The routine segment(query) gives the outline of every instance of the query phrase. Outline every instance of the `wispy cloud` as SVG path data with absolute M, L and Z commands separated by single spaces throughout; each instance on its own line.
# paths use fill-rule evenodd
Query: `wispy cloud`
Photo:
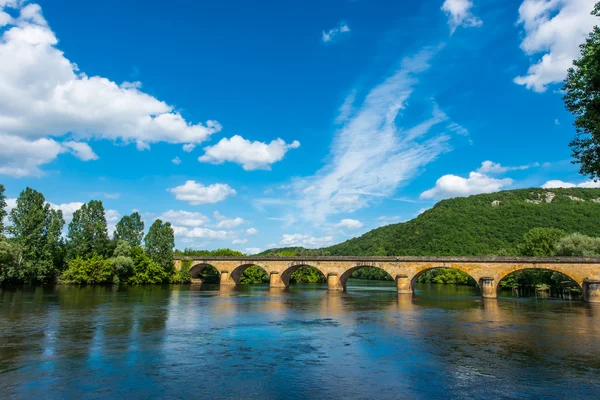
M 451 30 L 452 35 L 459 26 L 468 27 L 478 27 L 482 25 L 483 21 L 473 14 L 471 10 L 473 6 L 472 0 L 445 0 L 441 9 L 445 12 L 448 17 L 448 24 Z
M 369 92 L 360 106 L 348 116 L 344 126 L 335 133 L 331 151 L 331 161 L 313 176 L 296 180 L 294 187 L 299 207 L 303 210 L 306 220 L 324 221 L 328 215 L 355 211 L 370 204 L 375 199 L 391 195 L 401 185 L 407 182 L 417 174 L 421 168 L 437 158 L 441 153 L 449 149 L 447 134 L 430 135 L 429 131 L 434 126 L 449 119 L 434 103 L 431 118 L 407 129 L 399 128 L 396 123 L 399 112 L 405 108 L 407 100 L 418 82 L 418 75 L 429 68 L 429 62 L 439 48 L 427 47 L 414 56 L 404 59 L 400 67 L 395 73 Z
M 337 27 L 330 29 L 326 31 L 322 31 L 322 37 L 321 39 L 323 43 L 328 43 L 333 41 L 337 39 L 341 36 L 350 32 L 349 26 L 345 22 L 341 22 Z

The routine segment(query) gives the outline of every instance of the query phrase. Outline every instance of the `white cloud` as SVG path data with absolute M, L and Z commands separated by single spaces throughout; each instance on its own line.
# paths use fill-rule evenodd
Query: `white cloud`
M 268 220 L 279 221 L 284 222 L 281 226 L 282 229 L 287 229 L 289 228 L 297 221 L 293 214 L 286 214 L 285 216 L 281 217 L 273 217 L 267 218 Z
M 279 244 L 286 247 L 306 247 L 308 248 L 321 247 L 325 246 L 329 244 L 333 241 L 333 237 L 329 236 L 321 237 L 318 238 L 313 236 L 296 233 L 294 234 L 283 234 L 282 239 Z
M 252 227 L 253 228 L 250 228 L 246 229 L 246 234 L 249 235 L 254 235 L 258 233 L 258 230 L 257 229 Z
M 186 120 L 171 106 L 139 90 L 139 84 L 128 84 L 120 85 L 104 77 L 86 75 L 56 47 L 58 40 L 43 17 L 40 5 L 30 4 L 20 8 L 18 18 L 7 20 L 4 7 L 20 7 L 16 2 L 9 4 L 5 2 L 0 7 L 2 23 L 7 24 L 0 32 L 0 60 L 10 60 L 10 62 L 0 62 L 0 142 L 4 145 L 17 146 L 16 141 L 28 143 L 37 150 L 44 145 L 46 149 L 42 157 L 38 152 L 26 157 L 0 155 L 0 173 L 16 176 L 40 175 L 38 167 L 53 160 L 59 154 L 61 146 L 49 137 L 58 138 L 68 135 L 69 140 L 103 139 L 137 144 L 139 148 L 147 148 L 150 144 L 159 142 L 176 143 L 199 143 L 205 140 L 212 134 L 221 130 L 220 123 L 208 120 L 206 124 L 193 124 Z M 79 145 L 70 145 L 77 156 L 84 159 L 93 159 L 92 151 Z
M 248 241 L 248 239 L 236 239 L 232 241 L 232 244 L 236 245 L 241 244 L 246 244 Z
M 223 228 L 228 229 L 236 227 L 245 223 L 247 221 L 239 217 L 235 217 L 237 218 L 229 219 L 223 219 L 217 223 L 216 227 L 219 228 Z
M 0 174 L 9 175 L 18 178 L 28 176 L 40 176 L 44 174 L 39 168 L 40 165 L 46 164 L 52 161 L 63 151 L 63 147 L 58 143 L 51 139 L 43 138 L 30 141 L 22 138 L 18 136 L 8 135 L 0 133 Z M 0 109 L 2 108 L 0 99 Z M 1 112 L 0 113 L 0 119 L 2 119 Z
M 249 255 L 253 255 L 261 252 L 262 251 L 261 248 L 246 248 L 245 251 L 245 253 Z
M 540 187 L 547 189 L 554 188 L 572 188 L 576 187 L 581 188 L 600 188 L 600 182 L 595 182 L 591 180 L 579 183 L 578 184 L 574 183 L 566 182 L 559 180 L 549 180 Z
M 466 27 L 478 27 L 482 25 L 482 21 L 472 13 L 471 9 L 473 5 L 472 1 L 468 0 L 445 0 L 441 8 L 445 12 L 448 17 L 448 24 L 450 27 L 452 33 L 454 33 L 457 27 L 461 26 Z
M 509 171 L 522 170 L 527 170 L 527 169 L 540 166 L 538 162 L 531 164 L 527 165 L 515 166 L 503 166 L 499 163 L 496 163 L 488 160 L 483 162 L 482 162 L 481 166 L 476 172 L 483 174 L 497 174 L 504 173 Z
M 425 48 L 414 57 L 404 59 L 400 69 L 393 75 L 369 92 L 359 108 L 350 116 L 342 128 L 335 134 L 332 145 L 330 162 L 313 176 L 294 181 L 294 189 L 299 198 L 297 203 L 304 211 L 304 218 L 323 223 L 327 215 L 341 213 L 348 213 L 369 205 L 374 201 L 393 194 L 397 188 L 417 175 L 424 166 L 436 159 L 438 155 L 449 149 L 447 133 L 429 134 L 430 130 L 436 125 L 448 120 L 447 115 L 434 104 L 431 118 L 407 129 L 398 128 L 395 123 L 399 113 L 403 109 L 417 82 L 417 74 L 426 70 L 429 66 L 429 61 L 437 49 Z
M 349 27 L 346 23 L 342 22 L 338 25 L 339 26 L 326 31 L 322 31 L 322 35 L 321 39 L 323 43 L 327 43 L 331 42 L 336 39 L 337 39 L 344 34 L 346 34 L 350 32 L 350 28 Z
M 182 146 L 183 151 L 188 152 L 188 153 L 193 151 L 195 149 L 196 145 L 192 143 L 189 143 Z
M 356 97 L 357 92 L 355 88 L 347 95 L 343 102 L 338 111 L 339 113 L 335 120 L 335 122 L 339 124 L 345 122 L 354 110 L 354 104 Z
M 186 227 L 173 225 L 173 228 L 175 236 L 187 238 L 191 239 L 196 238 L 201 238 L 223 240 L 231 238 L 232 234 L 231 232 L 223 231 L 219 231 L 213 230 L 208 228 L 196 227 L 192 229 Z
M 542 58 L 535 58 L 526 75 L 514 78 L 514 82 L 537 92 L 544 92 L 549 84 L 556 83 L 563 81 L 567 73 L 567 69 L 572 66 L 572 60 L 579 56 L 579 45 L 584 42 L 587 35 L 598 22 L 597 18 L 590 14 L 597 0 L 524 0 L 519 9 L 519 23 L 523 26 L 525 34 L 520 46 L 523 51 L 529 56 L 536 56 L 543 53 Z
M 209 221 L 208 217 L 198 212 L 192 212 L 180 210 L 178 211 L 170 210 L 165 212 L 158 217 L 158 219 L 169 222 L 173 225 L 188 227 L 197 227 L 205 224 Z
M 172 163 L 176 165 L 178 165 L 182 162 L 180 158 L 177 156 L 171 160 Z
M 269 144 L 257 141 L 251 142 L 238 135 L 235 135 L 229 139 L 225 138 L 221 139 L 216 145 L 205 147 L 205 154 L 197 158 L 201 162 L 205 162 L 215 164 L 221 164 L 225 162 L 233 162 L 242 165 L 243 169 L 248 171 L 260 169 L 265 170 L 270 170 L 272 164 L 283 159 L 288 150 L 300 147 L 300 143 L 296 140 L 289 144 L 279 138 L 270 142 Z
M 226 184 L 219 183 L 206 186 L 189 179 L 185 184 L 174 188 L 166 189 L 170 192 L 174 194 L 177 200 L 185 201 L 192 205 L 208 204 L 220 202 L 230 196 L 236 195 L 236 191 Z
M 61 210 L 66 224 L 68 224 L 72 219 L 73 213 L 79 209 L 83 206 L 84 202 L 71 202 L 69 203 L 58 204 L 49 203 L 51 208 L 55 210 Z
M 362 228 L 364 224 L 360 221 L 353 219 L 342 219 L 339 223 L 335 225 L 336 227 L 340 228 L 353 229 L 357 229 Z
M 106 210 L 105 214 L 107 222 L 108 233 L 112 236 L 114 232 L 116 229 L 116 225 L 119 220 L 120 220 L 121 216 L 116 210 L 108 209 L 110 210 Z
M 377 218 L 377 221 L 384 222 L 396 222 L 402 219 L 401 218 L 400 216 L 381 216 Z
M 509 178 L 499 179 L 493 178 L 484 174 L 476 172 L 471 172 L 468 178 L 465 178 L 449 174 L 443 176 L 437 180 L 435 187 L 420 194 L 420 198 L 425 199 L 441 199 L 459 196 L 465 196 L 482 193 L 489 193 L 497 191 L 501 188 L 512 184 L 513 180 Z
M 83 161 L 97 160 L 99 158 L 92 149 L 87 143 L 83 142 L 68 141 L 63 143 L 63 147 L 64 146 L 78 158 Z

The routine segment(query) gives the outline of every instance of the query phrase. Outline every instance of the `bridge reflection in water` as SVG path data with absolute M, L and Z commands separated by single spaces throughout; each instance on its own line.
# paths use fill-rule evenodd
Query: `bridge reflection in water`
M 508 257 L 302 257 L 175 257 L 175 269 L 181 269 L 184 261 L 192 262 L 189 271 L 192 277 L 197 277 L 205 267 L 213 267 L 219 272 L 221 285 L 235 286 L 240 284 L 240 278 L 247 268 L 254 265 L 264 269 L 270 277 L 270 286 L 274 288 L 285 288 L 289 286 L 291 275 L 300 268 L 308 266 L 316 268 L 326 277 L 329 289 L 345 291 L 348 279 L 356 270 L 366 267 L 375 267 L 383 270 L 395 279 L 398 294 L 412 294 L 415 282 L 423 272 L 436 268 L 455 268 L 471 276 L 477 282 L 483 298 L 496 298 L 500 281 L 510 273 L 526 269 L 546 269 L 564 274 L 581 286 L 584 300 L 588 302 L 600 302 L 600 258 L 583 258 L 561 257 L 552 258 Z

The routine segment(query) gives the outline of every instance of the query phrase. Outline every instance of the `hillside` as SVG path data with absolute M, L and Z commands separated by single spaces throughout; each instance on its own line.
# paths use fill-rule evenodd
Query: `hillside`
M 527 231 L 536 227 L 550 227 L 562 229 L 568 233 L 578 232 L 590 236 L 600 236 L 600 189 L 571 188 L 567 189 L 544 189 L 536 188 L 505 191 L 444 200 L 412 220 L 375 229 L 361 236 L 327 248 L 312 250 L 298 248 L 290 249 L 298 254 L 361 255 L 401 256 L 406 255 L 416 256 L 427 255 L 478 255 L 509 254 Z M 271 249 L 261 254 L 276 254 L 282 249 Z

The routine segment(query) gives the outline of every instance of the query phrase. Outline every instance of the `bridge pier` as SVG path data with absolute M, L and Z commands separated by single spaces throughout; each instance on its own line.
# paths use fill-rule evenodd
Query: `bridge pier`
M 600 280 L 585 280 L 582 285 L 583 293 L 583 301 L 591 303 L 600 303 Z
M 273 288 L 286 288 L 287 286 L 283 281 L 279 272 L 271 272 L 270 275 L 270 287 Z
M 345 289 L 342 285 L 340 279 L 340 277 L 335 273 L 331 273 L 327 275 L 328 290 L 344 291 Z
M 220 276 L 220 285 L 236 285 L 236 283 L 232 280 L 228 271 L 221 271 Z
M 497 293 L 496 286 L 494 280 L 494 278 L 488 277 L 482 277 L 480 280 L 480 285 L 481 293 L 483 298 L 497 298 Z
M 400 294 L 412 294 L 413 292 L 411 286 L 411 281 L 408 277 L 407 275 L 397 275 L 396 278 L 397 292 Z

